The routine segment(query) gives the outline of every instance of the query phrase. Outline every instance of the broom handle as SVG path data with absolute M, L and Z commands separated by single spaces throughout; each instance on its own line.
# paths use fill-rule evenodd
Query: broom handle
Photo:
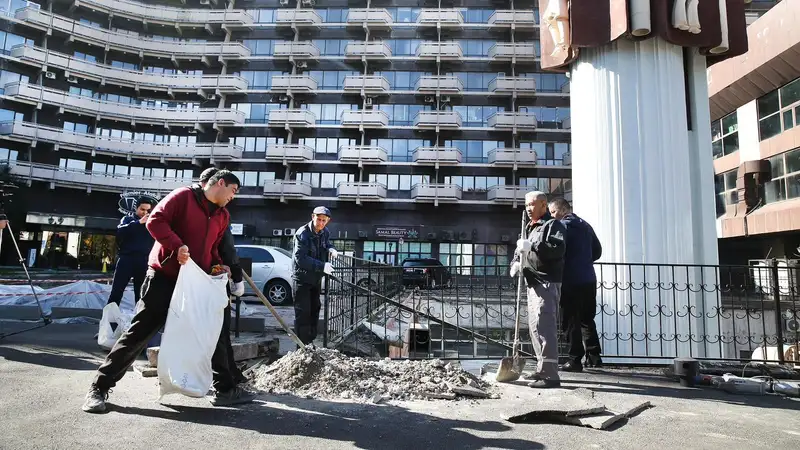
M 519 341 L 520 313 L 520 308 L 523 276 L 522 272 L 523 268 L 522 259 L 525 255 L 520 254 L 520 268 L 518 273 L 518 277 L 516 299 L 516 307 L 515 330 L 513 349 L 513 354 L 515 357 L 518 353 Z M 525 217 L 526 213 L 523 207 L 521 223 L 521 231 L 520 235 L 522 239 L 526 238 L 525 233 Z

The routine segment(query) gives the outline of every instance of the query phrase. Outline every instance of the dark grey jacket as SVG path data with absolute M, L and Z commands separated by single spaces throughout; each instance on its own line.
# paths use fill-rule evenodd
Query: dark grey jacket
M 533 243 L 527 259 L 527 267 L 523 267 L 523 273 L 528 287 L 543 282 L 562 282 L 564 266 L 566 228 L 560 221 L 552 219 L 549 213 L 536 222 L 530 223 L 526 228 L 527 238 Z M 520 254 L 516 251 L 512 263 L 520 261 Z
M 329 258 L 329 250 L 332 246 L 330 242 L 330 233 L 326 227 L 319 233 L 313 232 L 313 225 L 309 222 L 297 230 L 294 236 L 293 259 L 293 279 L 300 284 L 315 284 L 319 283 L 324 274 L 324 267 Z

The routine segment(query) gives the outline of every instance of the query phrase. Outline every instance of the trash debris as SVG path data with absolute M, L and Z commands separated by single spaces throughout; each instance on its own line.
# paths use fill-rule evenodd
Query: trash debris
M 357 357 L 349 357 L 336 350 L 306 347 L 289 353 L 271 365 L 257 368 L 253 375 L 253 384 L 255 388 L 275 394 L 292 394 L 309 398 L 337 398 L 376 403 L 380 400 L 453 399 L 460 397 L 482 398 L 495 397 L 489 390 L 490 384 L 465 371 L 456 363 L 445 363 L 440 360 L 409 360 L 397 361 L 389 359 L 373 360 Z

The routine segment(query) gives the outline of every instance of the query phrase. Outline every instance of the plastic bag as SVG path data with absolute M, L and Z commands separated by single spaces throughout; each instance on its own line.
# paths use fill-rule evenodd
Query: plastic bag
M 123 313 L 117 304 L 112 302 L 104 307 L 101 319 L 99 325 L 98 337 L 97 338 L 98 345 L 107 349 L 112 349 L 117 341 L 130 326 L 134 315 L 130 313 Z M 116 329 L 112 327 L 111 323 L 117 323 Z
M 160 397 L 173 393 L 178 393 L 192 397 L 204 397 L 211 386 L 213 375 L 211 361 L 222 327 L 224 309 L 228 303 L 226 288 L 228 280 L 227 274 L 211 276 L 203 272 L 190 258 L 187 263 L 181 266 L 175 289 L 172 296 L 158 356 L 157 370 L 160 384 Z

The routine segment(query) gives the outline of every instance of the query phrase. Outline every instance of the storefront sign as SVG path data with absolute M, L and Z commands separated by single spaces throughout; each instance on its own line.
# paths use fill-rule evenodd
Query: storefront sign
M 230 223 L 230 228 L 232 235 L 240 236 L 244 234 L 244 224 L 236 223 Z
M 408 227 L 386 226 L 374 226 L 374 236 L 377 238 L 382 238 L 395 240 L 400 239 L 419 239 L 420 234 L 418 228 Z
M 124 215 L 133 214 L 136 210 L 136 204 L 140 198 L 147 198 L 153 202 L 153 208 L 160 199 L 159 194 L 147 191 L 131 191 L 120 194 L 120 199 L 118 202 L 118 211 Z

